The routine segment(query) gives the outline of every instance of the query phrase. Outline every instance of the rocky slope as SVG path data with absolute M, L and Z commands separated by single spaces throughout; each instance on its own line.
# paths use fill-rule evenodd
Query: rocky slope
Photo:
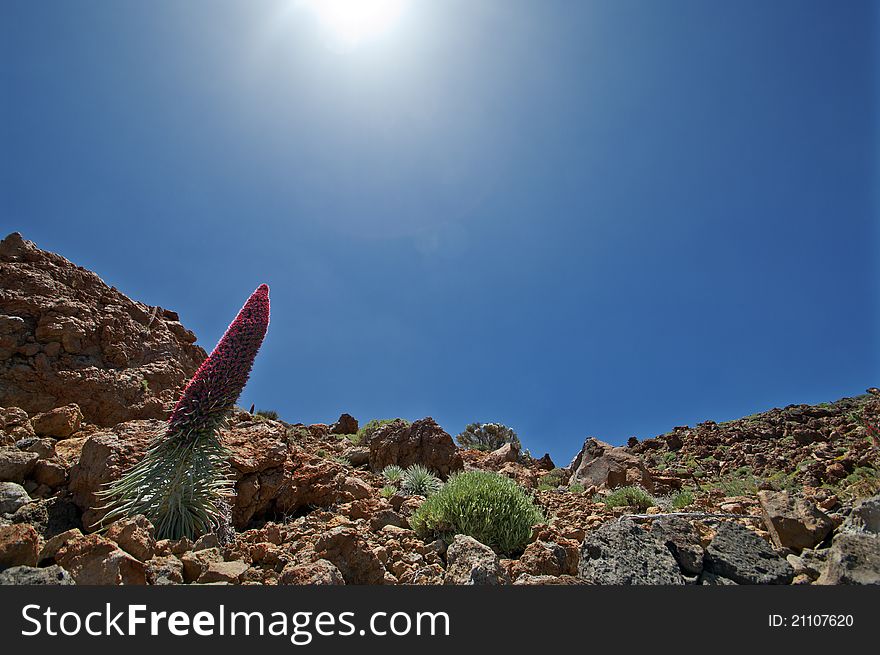
M 538 460 L 510 445 L 491 453 L 460 449 L 433 419 L 389 422 L 365 434 L 347 413 L 332 424 L 301 425 L 236 411 L 222 435 L 236 482 L 231 517 L 237 532 L 230 543 L 208 534 L 197 541 L 155 541 L 150 523 L 142 517 L 115 523 L 102 534 L 92 530 L 102 514 L 96 492 L 141 457 L 151 437 L 162 429 L 168 406 L 205 354 L 172 312 L 135 303 L 64 259 L 12 235 L 0 244 L 0 521 L 0 584 L 37 584 L 867 584 L 880 584 L 880 447 L 869 427 L 880 423 L 880 397 L 872 394 L 818 406 L 792 406 L 721 424 L 708 422 L 616 448 L 589 437 L 569 466 L 556 467 L 547 455 Z M 407 520 L 424 499 L 392 490 L 380 471 L 389 464 L 422 464 L 444 476 L 460 470 L 492 470 L 518 481 L 543 509 L 548 521 L 536 526 L 523 552 L 504 558 L 463 534 L 447 541 L 420 539 Z
M 77 266 L 57 254 L 45 252 L 15 232 L 0 242 L 0 407 L 18 407 L 32 414 L 75 402 L 88 422 L 107 427 L 136 418 L 165 418 L 168 404 L 176 401 L 175 393 L 197 369 L 207 353 L 195 343 L 197 337 L 180 323 L 176 312 L 132 301 L 116 289 L 106 285 L 96 274 Z

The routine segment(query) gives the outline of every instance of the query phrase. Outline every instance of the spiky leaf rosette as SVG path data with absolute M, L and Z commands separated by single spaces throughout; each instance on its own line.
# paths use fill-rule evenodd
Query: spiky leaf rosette
M 262 284 L 249 298 L 214 349 L 187 385 L 174 409 L 164 433 L 152 442 L 144 458 L 100 494 L 109 499 L 102 525 L 125 516 L 143 514 L 153 523 L 157 539 L 178 539 L 184 536 L 192 538 L 210 531 L 223 523 L 224 499 L 233 491 L 227 462 L 228 454 L 218 439 L 218 433 L 243 390 L 268 327 L 270 310 L 268 285 Z

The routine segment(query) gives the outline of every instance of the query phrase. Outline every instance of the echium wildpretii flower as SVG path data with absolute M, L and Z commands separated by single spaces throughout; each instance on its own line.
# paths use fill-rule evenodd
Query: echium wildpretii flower
M 270 309 L 268 286 L 262 283 L 250 297 L 214 349 L 187 385 L 174 409 L 164 433 L 153 441 L 143 459 L 100 494 L 109 500 L 102 525 L 122 517 L 143 514 L 154 524 L 156 539 L 189 537 L 194 538 L 222 525 L 228 508 L 225 499 L 232 493 L 226 450 L 219 441 L 218 433 L 238 399 L 248 379 L 255 358 L 268 328 Z

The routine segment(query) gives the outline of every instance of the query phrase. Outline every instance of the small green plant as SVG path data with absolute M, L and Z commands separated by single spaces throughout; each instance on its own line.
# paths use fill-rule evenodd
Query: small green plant
M 520 446 L 520 441 L 515 431 L 511 428 L 499 423 L 473 423 L 467 425 L 464 431 L 457 436 L 458 444 L 464 448 L 485 451 L 493 451 L 508 443 Z
M 267 410 L 261 409 L 256 411 L 255 415 L 271 420 L 279 420 L 279 415 L 276 411 L 272 410 Z
M 308 439 L 311 435 L 307 427 L 298 423 L 297 425 L 292 425 L 288 427 L 286 433 L 288 440 L 301 441 Z
M 584 493 L 585 489 L 584 485 L 580 483 L 573 483 L 569 488 L 570 493 L 580 494 Z
M 141 388 L 142 392 L 147 393 L 150 389 L 148 380 L 145 378 L 143 378 L 140 383 Z
M 382 471 L 382 474 L 390 484 L 396 484 L 400 482 L 404 475 L 404 469 L 397 465 L 387 465 Z
M 419 464 L 414 464 L 403 471 L 402 475 L 400 488 L 402 492 L 408 495 L 419 495 L 427 497 L 437 492 L 442 486 L 442 481 L 424 466 Z
M 554 468 L 554 469 L 542 476 L 539 481 L 538 488 L 539 491 L 551 491 L 557 489 L 562 484 L 565 473 L 565 469 L 559 468 Z
M 353 433 L 349 434 L 344 434 L 338 435 L 340 440 L 348 440 L 352 445 L 357 446 L 362 445 L 361 436 L 357 433 Z
M 412 515 L 410 523 L 414 530 L 423 538 L 441 537 L 448 541 L 456 534 L 468 535 L 502 554 L 511 555 L 521 552 L 531 536 L 533 526 L 544 521 L 545 517 L 526 492 L 511 479 L 493 472 L 481 471 L 468 471 L 452 475 L 440 491 L 428 498 Z
M 694 494 L 689 490 L 681 490 L 672 499 L 670 505 L 672 509 L 677 510 L 683 509 L 693 504 L 694 500 Z
M 389 498 L 393 496 L 398 492 L 397 488 L 393 485 L 389 484 L 382 487 L 379 493 L 382 498 Z
M 643 489 L 637 486 L 627 486 L 616 489 L 605 497 L 604 502 L 608 508 L 621 507 L 633 507 L 644 510 L 656 504 L 655 500 Z
M 317 456 L 321 458 L 326 458 L 327 456 L 327 451 L 323 449 L 319 449 L 316 453 Z

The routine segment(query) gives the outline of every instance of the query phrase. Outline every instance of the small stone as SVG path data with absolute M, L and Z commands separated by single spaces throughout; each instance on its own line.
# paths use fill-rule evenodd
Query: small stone
M 31 420 L 36 435 L 54 437 L 62 439 L 70 436 L 79 429 L 83 416 L 79 406 L 74 403 L 36 415 Z
M 0 482 L 0 514 L 12 514 L 24 505 L 32 502 L 32 499 L 21 485 L 13 482 Z
M 39 548 L 39 536 L 32 526 L 21 524 L 0 526 L 0 569 L 18 566 L 36 566 Z
M 77 539 L 83 538 L 83 534 L 79 529 L 73 528 L 57 535 L 46 541 L 41 550 L 38 557 L 38 562 L 42 563 L 46 561 L 53 561 L 58 551 L 68 543 Z
M 55 557 L 57 563 L 69 572 L 78 585 L 146 585 L 145 569 L 144 564 L 121 550 L 114 542 L 96 534 L 91 534 L 81 538 L 70 541 L 58 550 Z
M 447 551 L 447 569 L 444 578 L 444 585 L 500 585 L 509 582 L 507 575 L 501 567 L 498 557 L 492 549 L 469 536 L 457 534 Z
M 32 473 L 34 480 L 41 484 L 51 488 L 55 488 L 63 486 L 67 480 L 67 470 L 64 466 L 53 460 L 40 459 L 36 462 Z
M 184 581 L 189 582 L 193 582 L 199 579 L 202 574 L 206 571 L 210 563 L 224 561 L 218 548 L 210 548 L 197 551 L 186 552 L 181 555 L 180 559 L 183 564 Z
M 0 572 L 0 585 L 74 585 L 75 583 L 69 573 L 59 566 L 55 565 L 43 568 L 39 568 L 28 566 L 16 566 Z
M 37 453 L 22 451 L 16 448 L 5 448 L 0 451 L 0 481 L 9 481 L 22 484 L 25 478 L 29 476 L 33 469 L 35 464 L 39 457 Z
M 110 525 L 105 536 L 119 545 L 119 547 L 139 560 L 144 561 L 151 559 L 154 554 L 156 545 L 153 526 L 145 516 L 138 515 L 133 517 L 119 520 Z
M 249 569 L 248 564 L 242 561 L 209 562 L 207 568 L 196 581 L 201 584 L 220 582 L 224 582 L 232 584 L 237 583 L 241 575 Z
M 152 585 L 171 585 L 184 583 L 183 570 L 183 563 L 176 557 L 171 555 L 155 557 L 145 562 L 147 582 Z
M 283 569 L 278 583 L 284 585 L 344 585 L 345 581 L 339 569 L 326 559 L 320 559 L 314 562 L 305 564 L 289 564 Z

